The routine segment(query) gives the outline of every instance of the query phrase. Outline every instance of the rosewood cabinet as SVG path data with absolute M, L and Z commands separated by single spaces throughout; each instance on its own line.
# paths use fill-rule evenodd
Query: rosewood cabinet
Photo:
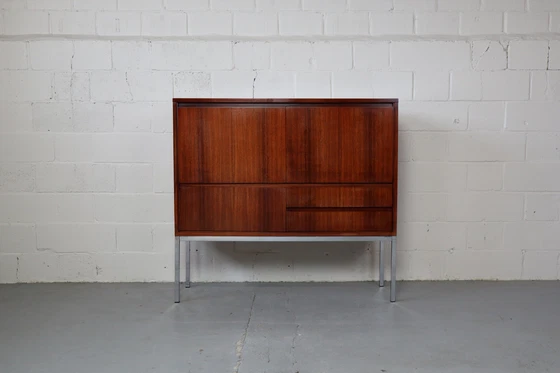
M 336 240 L 392 240 L 392 274 L 391 301 L 395 298 L 394 268 L 397 213 L 397 185 L 398 99 L 174 99 L 174 169 L 177 302 L 179 281 L 180 241 L 213 240 L 276 240 L 281 241 Z M 383 266 L 380 265 L 380 284 L 383 284 Z M 383 256 L 383 244 L 380 251 Z

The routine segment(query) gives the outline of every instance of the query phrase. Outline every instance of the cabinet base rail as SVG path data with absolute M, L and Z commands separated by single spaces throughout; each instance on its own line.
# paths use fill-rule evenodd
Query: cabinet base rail
M 180 302 L 181 283 L 180 279 L 181 257 L 181 241 L 186 242 L 185 251 L 185 287 L 190 288 L 190 243 L 194 241 L 197 242 L 216 242 L 220 241 L 235 242 L 358 242 L 380 242 L 379 259 L 379 286 L 384 288 L 384 257 L 385 245 L 388 241 L 391 242 L 391 275 L 390 302 L 396 302 L 396 236 L 302 236 L 298 237 L 280 236 L 176 236 L 175 241 L 175 304 Z

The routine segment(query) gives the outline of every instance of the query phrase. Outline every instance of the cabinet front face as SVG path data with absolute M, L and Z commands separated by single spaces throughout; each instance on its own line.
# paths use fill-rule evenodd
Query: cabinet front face
M 394 140 L 393 109 L 389 104 L 377 107 L 356 106 L 352 107 L 335 106 L 286 107 L 286 128 L 287 162 L 288 170 L 287 181 L 295 183 L 391 183 L 393 179 Z
M 179 183 L 281 183 L 286 181 L 285 108 L 269 108 L 247 107 L 232 108 L 224 107 L 185 107 L 178 109 L 177 130 L 177 143 L 178 179 Z

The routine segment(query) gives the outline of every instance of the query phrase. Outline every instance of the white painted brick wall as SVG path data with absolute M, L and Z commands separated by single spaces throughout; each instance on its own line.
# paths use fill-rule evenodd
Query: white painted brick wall
M 172 97 L 399 97 L 399 279 L 558 279 L 560 246 L 560 126 L 560 2 L 553 0 L 146 0 L 31 0 L 0 2 L 0 278 L 0 282 L 53 281 L 170 281 L 173 276 L 173 230 Z M 194 244 L 192 273 L 194 281 L 300 280 L 327 281 L 370 280 L 377 276 L 373 250 L 336 251 L 337 245 L 278 245 L 289 250 L 265 257 L 254 252 L 267 249 L 266 245 Z M 353 255 L 353 259 L 340 266 L 342 256 Z M 336 276 L 329 269 L 340 265 Z

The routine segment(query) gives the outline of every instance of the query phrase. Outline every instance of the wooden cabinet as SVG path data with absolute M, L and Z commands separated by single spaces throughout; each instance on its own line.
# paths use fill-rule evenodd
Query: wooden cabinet
M 242 236 L 265 235 L 277 236 L 338 235 L 396 236 L 397 168 L 397 99 L 337 99 L 315 100 L 285 99 L 174 99 L 175 230 L 177 236 Z

